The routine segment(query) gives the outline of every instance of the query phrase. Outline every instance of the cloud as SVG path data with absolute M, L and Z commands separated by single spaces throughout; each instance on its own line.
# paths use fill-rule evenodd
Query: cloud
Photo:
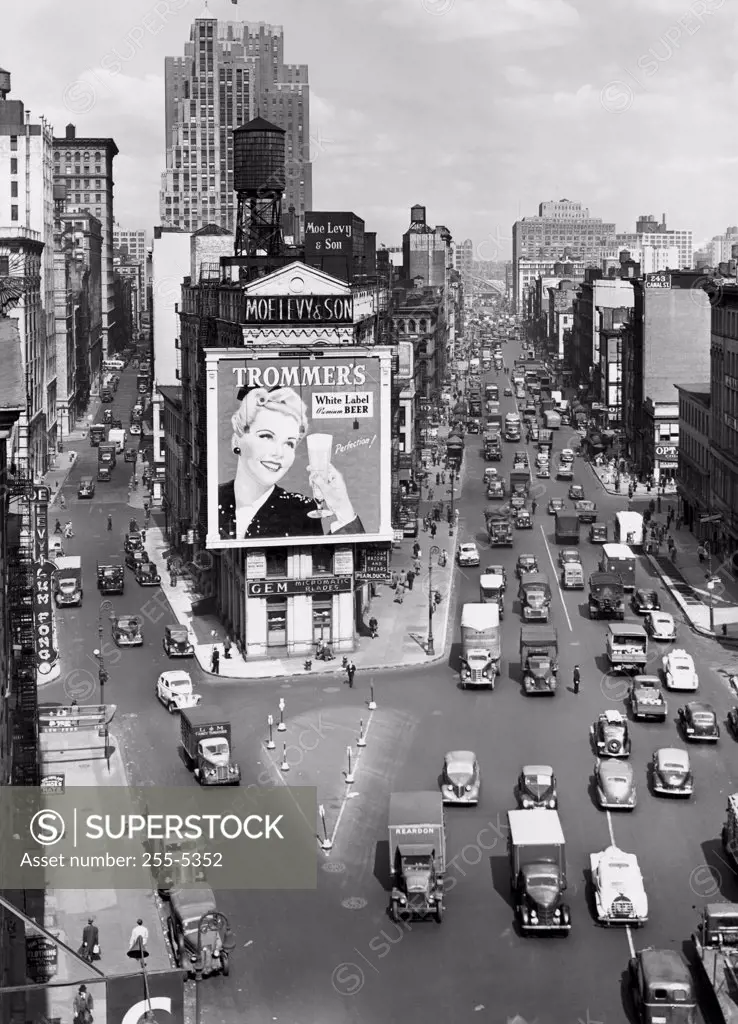
M 533 88 L 537 83 L 537 79 L 529 70 L 523 67 L 511 65 L 504 68 L 503 74 L 508 83 L 514 87 L 519 88 Z
M 446 41 L 489 38 L 519 33 L 532 34 L 540 30 L 559 31 L 575 27 L 579 22 L 579 15 L 575 7 L 566 0 L 498 0 L 494 3 L 489 0 L 368 0 L 368 4 L 377 7 L 383 20 L 398 27 L 419 29 Z M 358 0 L 363 6 L 367 6 L 367 0 Z

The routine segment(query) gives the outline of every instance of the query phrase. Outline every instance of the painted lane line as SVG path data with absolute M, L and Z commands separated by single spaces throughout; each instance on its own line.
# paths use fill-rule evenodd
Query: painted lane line
M 625 930 L 631 958 L 636 956 L 631 926 L 626 924 Z M 611 845 L 617 847 L 614 832 L 612 816 L 610 811 L 606 809 L 606 813 Z
M 278 779 L 281 784 L 289 793 L 300 815 L 310 829 L 315 826 L 307 819 L 303 809 L 300 806 L 290 786 L 276 761 L 272 759 L 272 752 L 267 749 L 265 741 L 262 741 L 261 748 L 264 755 L 265 762 L 268 766 L 268 770 L 272 772 Z M 321 842 L 320 837 L 316 835 L 316 839 Z
M 570 632 L 573 632 L 573 628 L 565 602 L 563 591 L 560 585 L 558 577 L 558 573 L 546 535 L 542 524 L 540 528 L 543 539 L 548 555 L 552 569 L 558 592 L 559 592 L 563 609 Z
M 612 846 L 617 846 L 615 839 L 613 827 L 612 816 L 610 811 L 606 809 L 606 814 L 609 834 L 610 836 L 610 841 Z
M 334 828 L 330 838 L 332 846 L 334 845 L 343 815 L 348 802 L 354 791 L 352 787 L 346 784 L 346 790 L 344 794 Z M 356 749 L 352 766 L 354 777 L 355 777 L 361 764 L 362 756 L 366 747 L 361 747 Z M 375 712 L 370 710 L 366 728 L 364 731 L 364 739 L 367 739 L 372 723 Z
M 636 954 L 634 943 L 632 935 L 632 930 L 630 925 L 626 925 L 625 930 L 630 952 L 631 958 L 635 958 Z

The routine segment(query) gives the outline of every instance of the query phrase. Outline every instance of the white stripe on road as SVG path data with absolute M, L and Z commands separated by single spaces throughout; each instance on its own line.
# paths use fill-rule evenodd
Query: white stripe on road
M 610 810 L 606 810 L 607 822 L 611 845 L 617 847 L 614 832 L 612 815 Z M 626 924 L 625 928 L 626 936 L 628 942 L 631 959 L 636 956 L 631 926 Z
M 563 609 L 570 632 L 573 632 L 572 624 L 566 606 L 563 592 L 558 577 L 558 573 L 549 544 L 547 540 L 544 527 L 541 524 L 540 529 L 552 568 L 554 578 L 556 581 L 556 585 L 560 595 Z
M 346 788 L 332 834 L 330 838 L 332 847 L 334 845 L 341 821 L 344 812 L 349 799 L 354 791 L 347 782 Z M 353 755 L 352 772 L 355 777 L 361 762 L 362 755 L 366 747 L 358 747 Z M 371 728 L 374 711 L 370 711 L 368 716 L 367 725 L 363 733 L 365 741 Z
M 613 846 L 617 845 L 615 840 L 613 826 L 612 818 L 610 810 L 606 810 L 607 821 L 611 844 Z

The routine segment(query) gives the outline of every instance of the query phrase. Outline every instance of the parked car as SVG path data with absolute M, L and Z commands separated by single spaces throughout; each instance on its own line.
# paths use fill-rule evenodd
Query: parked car
M 549 515 L 555 515 L 565 509 L 565 501 L 561 498 L 551 498 L 548 503 L 547 511 Z
M 589 532 L 589 539 L 591 543 L 598 544 L 605 544 L 608 540 L 608 536 L 607 525 L 603 523 L 592 523 Z
M 170 670 L 160 674 L 157 680 L 156 689 L 156 694 L 161 703 L 165 705 L 170 713 L 197 706 L 202 701 L 202 696 L 194 693 L 192 681 L 188 672 L 180 670 Z
M 621 809 L 634 810 L 637 801 L 633 767 L 631 763 L 625 760 L 605 759 L 598 759 L 595 764 L 594 775 L 595 784 L 599 806 L 603 809 Z
M 515 572 L 519 580 L 523 576 L 530 573 L 535 573 L 539 571 L 538 564 L 536 556 L 529 554 L 520 554 L 517 559 Z
M 476 543 L 472 542 L 466 542 L 459 545 L 457 556 L 457 562 L 459 566 L 477 566 L 481 563 L 478 549 Z
M 134 531 L 126 534 L 124 540 L 124 549 L 125 553 L 135 552 L 143 550 L 143 538 L 140 532 Z
M 732 734 L 733 738 L 738 740 L 738 706 L 735 706 L 729 710 L 726 719 L 726 724 L 729 731 Z
M 125 554 L 125 563 L 128 568 L 135 571 L 140 564 L 147 563 L 150 561 L 148 553 L 144 551 L 132 551 Z
M 578 563 L 581 565 L 582 560 L 579 552 L 577 549 L 569 548 L 564 548 L 559 551 L 558 558 L 559 566 L 563 569 L 567 563 Z
M 710 704 L 702 702 L 690 702 L 678 709 L 678 722 L 685 740 L 692 742 L 718 742 L 720 730 L 715 710 Z
M 686 750 L 679 748 L 660 748 L 654 752 L 651 765 L 651 782 L 654 793 L 662 795 L 691 796 L 694 790 L 694 781 L 689 756 Z
M 633 611 L 637 614 L 645 615 L 648 612 L 660 610 L 660 601 L 657 592 L 652 590 L 636 589 L 631 600 L 631 606 Z
M 697 1024 L 697 1002 L 695 982 L 686 960 L 677 950 L 648 947 L 639 951 L 629 962 L 628 976 L 630 993 L 635 1007 L 638 1024 L 650 1024 L 660 1020 L 673 1024 Z
M 620 924 L 636 927 L 644 925 L 648 919 L 648 901 L 640 868 L 636 856 L 622 851 L 613 845 L 600 853 L 590 854 L 591 874 L 595 897 L 595 908 L 598 921 L 605 926 Z
M 668 714 L 668 705 L 661 688 L 661 681 L 658 676 L 642 675 L 636 675 L 632 682 L 628 698 L 633 718 L 637 720 L 647 720 L 665 722 Z
M 569 486 L 568 495 L 569 499 L 573 501 L 579 501 L 585 498 L 584 487 L 578 484 L 573 484 Z
M 653 639 L 666 642 L 675 641 L 677 637 L 676 625 L 673 616 L 668 613 L 657 611 L 659 612 L 647 612 L 644 623 L 646 630 Z
M 135 578 L 137 583 L 141 586 L 159 586 L 161 583 L 161 578 L 156 569 L 155 564 L 149 561 L 138 565 L 135 571 Z
M 523 765 L 518 778 L 515 793 L 519 809 L 547 808 L 553 810 L 558 808 L 558 802 L 556 780 L 552 767 L 547 765 Z
M 694 664 L 693 658 L 685 650 L 676 649 L 663 657 L 662 662 L 667 688 L 672 690 L 697 691 L 699 683 L 699 679 Z
M 444 761 L 441 785 L 441 791 L 444 804 L 469 804 L 476 805 L 479 800 L 481 782 L 479 764 L 474 752 L 466 750 L 449 751 L 444 757 Z
M 592 741 L 598 755 L 617 758 L 628 758 L 631 751 L 631 742 L 629 737 L 627 720 L 621 712 L 612 709 L 600 714 L 591 727 Z

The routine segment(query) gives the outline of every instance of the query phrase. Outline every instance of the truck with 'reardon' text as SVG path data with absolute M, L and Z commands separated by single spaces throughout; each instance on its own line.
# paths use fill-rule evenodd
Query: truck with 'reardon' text
M 389 913 L 393 921 L 434 916 L 438 923 L 442 922 L 444 907 L 444 880 L 446 861 L 445 817 L 441 793 L 437 791 L 392 793 L 390 797 L 389 818 L 389 847 L 391 890 Z

